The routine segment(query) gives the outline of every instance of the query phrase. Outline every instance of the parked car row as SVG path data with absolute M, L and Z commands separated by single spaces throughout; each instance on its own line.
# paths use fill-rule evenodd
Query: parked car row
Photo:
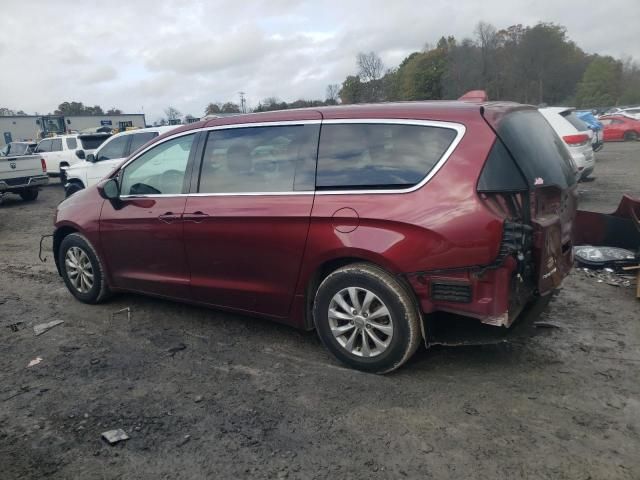
M 93 152 L 86 155 L 85 159 L 69 167 L 63 167 L 64 173 L 66 196 L 69 196 L 84 188 L 94 185 L 100 180 L 106 176 L 123 160 L 145 144 L 161 134 L 177 128 L 173 126 L 166 126 L 164 127 L 156 127 L 127 131 L 112 136 Z

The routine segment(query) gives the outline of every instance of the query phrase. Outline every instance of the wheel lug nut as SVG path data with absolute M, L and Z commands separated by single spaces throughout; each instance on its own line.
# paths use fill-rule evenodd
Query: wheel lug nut
M 353 309 L 352 312 L 353 315 L 356 315 L 357 314 L 357 310 Z
M 366 326 L 367 329 L 370 329 L 371 327 L 370 323 L 369 325 L 368 323 Z
M 363 316 L 365 318 L 369 317 L 368 316 L 368 313 L 364 313 Z

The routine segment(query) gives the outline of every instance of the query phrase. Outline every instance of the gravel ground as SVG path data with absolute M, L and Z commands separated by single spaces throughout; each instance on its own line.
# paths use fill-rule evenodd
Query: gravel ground
M 424 348 L 398 372 L 387 376 L 375 376 L 342 368 L 323 349 L 316 336 L 262 320 L 131 295 L 120 295 L 102 306 L 88 306 L 75 301 L 66 290 L 51 260 L 42 264 L 37 259 L 39 235 L 50 232 L 55 206 L 64 196 L 56 180 L 31 204 L 10 196 L 0 207 L 0 478 L 103 478 L 437 478 L 640 479 L 640 306 L 632 289 L 604 285 L 576 270 L 542 312 L 530 312 L 562 327 L 539 330 L 529 326 L 498 346 Z M 613 210 L 622 191 L 640 193 L 640 144 L 607 144 L 598 157 L 595 181 L 580 185 L 582 207 L 601 211 Z M 102 431 L 123 428 L 131 438 L 112 447 L 100 438 Z M 59 319 L 65 322 L 40 336 L 34 336 L 33 325 Z M 111 313 L 131 306 L 132 316 Z M 27 368 L 28 363 L 39 356 L 42 362 Z

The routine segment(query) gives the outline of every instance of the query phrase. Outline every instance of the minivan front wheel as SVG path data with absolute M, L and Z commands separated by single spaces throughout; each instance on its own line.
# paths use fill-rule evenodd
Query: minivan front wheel
M 343 267 L 328 275 L 320 285 L 316 293 L 313 312 L 316 328 L 325 347 L 339 360 L 351 367 L 373 373 L 386 373 L 397 369 L 411 357 L 420 344 L 420 316 L 414 300 L 406 288 L 387 272 L 376 266 L 364 263 L 358 263 Z
M 73 233 L 68 235 L 62 240 L 58 254 L 60 269 L 65 283 L 69 291 L 80 301 L 91 304 L 99 303 L 109 295 L 109 290 L 105 281 L 104 270 L 97 254 L 94 249 L 85 237 L 77 233 Z

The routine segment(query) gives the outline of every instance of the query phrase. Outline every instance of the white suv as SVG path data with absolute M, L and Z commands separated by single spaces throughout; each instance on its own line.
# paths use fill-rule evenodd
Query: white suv
M 579 119 L 576 115 L 573 108 L 561 107 L 548 107 L 539 109 L 540 112 L 564 142 L 577 168 L 577 178 L 580 180 L 587 178 L 593 171 L 595 167 L 595 156 L 592 145 L 593 133 L 589 128 L 586 123 Z
M 67 197 L 80 190 L 95 184 L 107 175 L 127 157 L 142 146 L 157 136 L 176 128 L 176 126 L 166 126 L 126 131 L 113 136 L 101 145 L 93 154 L 87 155 L 85 160 L 66 169 L 65 175 L 66 179 L 65 190 Z
M 106 133 L 97 133 L 93 134 L 83 134 L 63 135 L 42 139 L 38 144 L 34 152 L 38 154 L 45 160 L 47 171 L 50 176 L 61 176 L 61 180 L 64 184 L 64 168 L 79 162 L 83 160 L 87 155 L 95 151 L 110 135 Z

